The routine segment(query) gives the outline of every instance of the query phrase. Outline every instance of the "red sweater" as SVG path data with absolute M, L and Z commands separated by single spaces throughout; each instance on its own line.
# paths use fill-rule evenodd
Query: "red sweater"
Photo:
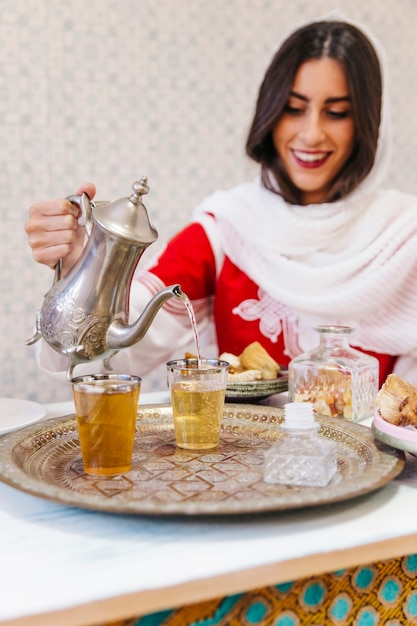
M 186 295 L 193 301 L 214 296 L 213 313 L 219 353 L 228 352 L 239 355 L 247 345 L 257 340 L 280 365 L 287 365 L 291 358 L 285 349 L 291 348 L 292 354 L 297 343 L 296 316 L 267 295 L 247 276 L 226 257 L 219 273 L 216 275 L 216 264 L 212 248 L 203 227 L 197 223 L 192 223 L 186 227 L 172 239 L 156 264 L 150 271 L 160 278 L 167 285 L 178 282 Z M 380 367 L 380 385 L 393 370 L 397 356 L 393 355 L 378 354 L 367 352 L 378 359 Z

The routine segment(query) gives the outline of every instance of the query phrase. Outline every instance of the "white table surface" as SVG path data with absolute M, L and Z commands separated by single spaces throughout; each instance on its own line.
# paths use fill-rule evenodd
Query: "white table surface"
M 417 458 L 407 454 L 406 468 L 400 476 L 381 489 L 359 499 L 303 511 L 278 513 L 261 516 L 243 516 L 237 519 L 176 519 L 108 514 L 68 507 L 23 493 L 0 482 L 0 624 L 56 626 L 97 624 L 214 597 L 386 558 L 417 552 Z M 47 405 L 47 418 L 73 413 L 72 403 Z M 140 404 L 164 401 L 167 395 L 144 394 Z

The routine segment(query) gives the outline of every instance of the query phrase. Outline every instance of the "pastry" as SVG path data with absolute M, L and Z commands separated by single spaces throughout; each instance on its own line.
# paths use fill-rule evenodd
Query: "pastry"
M 417 389 L 410 383 L 405 381 L 395 374 L 390 374 L 387 378 L 376 396 L 376 403 L 382 418 L 391 423 L 398 426 L 417 425 Z
M 228 382 L 249 382 L 263 379 L 262 378 L 262 372 L 258 370 L 242 370 L 242 371 L 231 373 L 229 371 L 228 378 Z
M 249 370 L 254 369 L 262 372 L 262 379 L 271 379 L 276 378 L 280 369 L 279 365 L 268 353 L 259 342 L 253 342 L 245 348 L 245 349 L 239 356 L 241 364 L 245 370 Z
M 223 352 L 219 357 L 220 361 L 221 360 L 227 361 L 230 365 L 229 374 L 234 374 L 241 373 L 244 369 L 242 365 L 238 356 L 227 352 Z

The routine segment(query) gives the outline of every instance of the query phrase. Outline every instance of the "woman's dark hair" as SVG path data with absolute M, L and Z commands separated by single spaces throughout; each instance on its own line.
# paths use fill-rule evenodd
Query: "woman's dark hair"
M 355 131 L 352 153 L 348 160 L 332 182 L 325 201 L 332 202 L 344 196 L 354 189 L 367 175 L 373 166 L 377 145 L 381 111 L 382 85 L 380 65 L 375 50 L 364 34 L 354 26 L 344 22 L 334 21 L 323 21 L 310 24 L 294 32 L 284 43 L 275 55 L 266 73 L 260 88 L 254 116 L 246 144 L 246 152 L 252 159 L 261 164 L 262 183 L 269 189 L 283 196 L 286 201 L 295 204 L 301 204 L 301 193 L 293 184 L 287 175 L 274 146 L 272 133 L 287 104 L 297 71 L 304 62 L 325 57 L 337 60 L 344 68 L 351 101 L 351 108 Z

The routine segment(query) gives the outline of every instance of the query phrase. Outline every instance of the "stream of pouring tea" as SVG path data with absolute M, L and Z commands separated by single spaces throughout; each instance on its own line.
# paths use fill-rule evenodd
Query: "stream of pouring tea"
M 181 291 L 180 297 L 183 301 L 186 308 L 188 312 L 193 333 L 196 348 L 196 352 L 198 360 L 202 358 L 201 354 L 201 350 L 196 321 L 194 310 L 191 301 L 185 293 Z

